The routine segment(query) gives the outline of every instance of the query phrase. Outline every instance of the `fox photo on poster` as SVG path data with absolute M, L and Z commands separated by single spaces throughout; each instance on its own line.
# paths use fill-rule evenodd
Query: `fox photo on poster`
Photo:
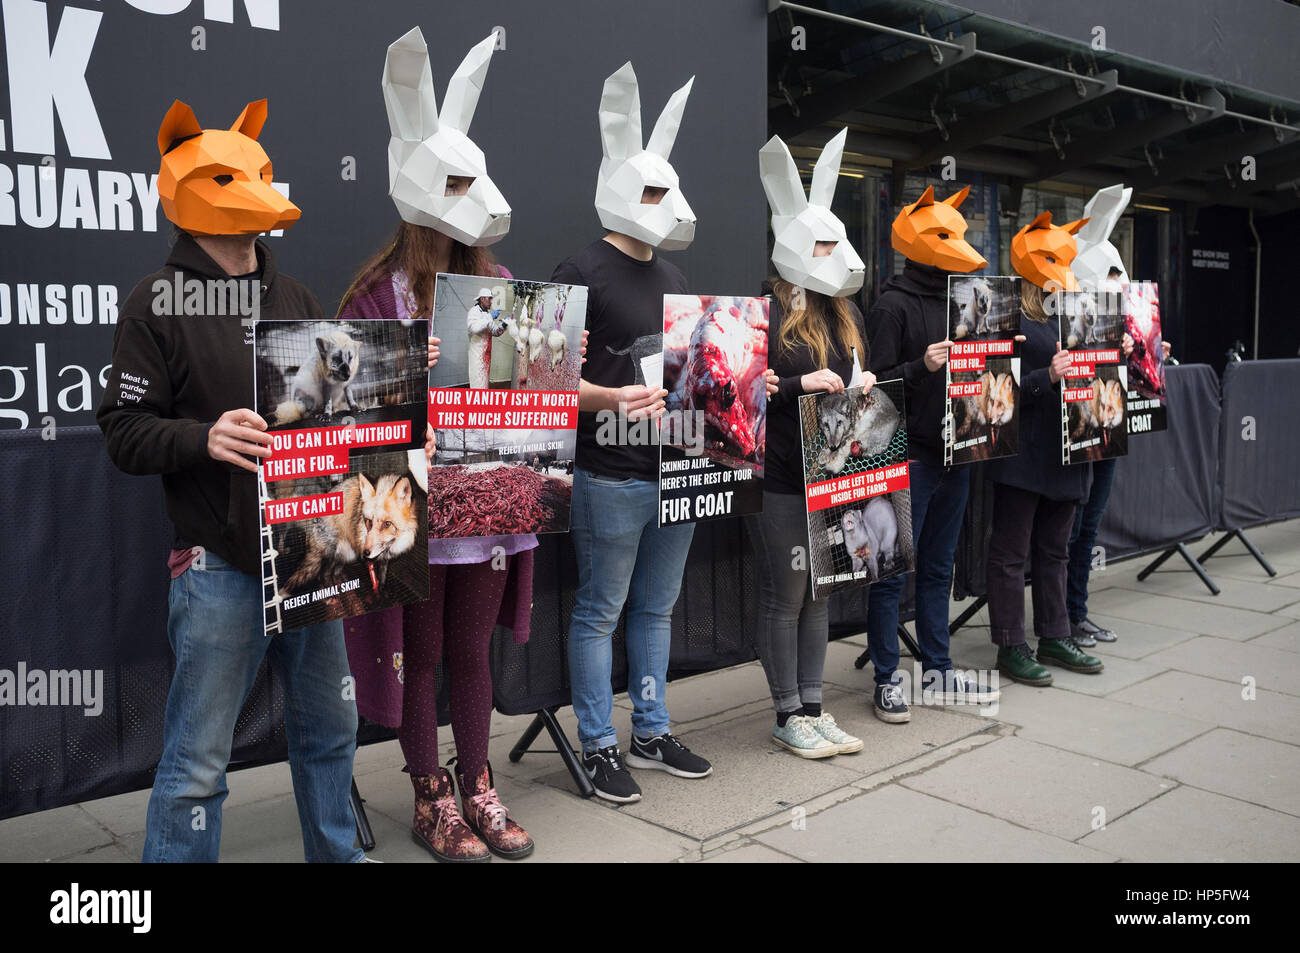
M 1020 365 L 1018 336 L 1020 329 L 1020 278 L 1001 276 L 950 276 L 948 282 L 948 336 L 952 343 L 947 364 L 946 419 L 951 422 L 944 430 L 945 466 L 950 466 L 1014 455 L 1018 452 Z
M 428 323 L 424 321 L 372 320 L 354 325 L 336 321 L 259 320 L 254 329 L 256 411 L 267 420 L 274 442 L 259 475 L 265 628 L 268 634 L 422 600 L 428 591 L 425 451 Z
M 511 534 L 568 532 L 575 456 L 582 339 L 586 315 L 587 287 L 524 280 L 441 274 L 437 276 L 432 334 L 440 340 L 440 353 L 429 379 L 429 418 L 435 433 L 436 452 L 429 473 L 428 521 L 431 539 L 449 539 Z
M 912 532 L 903 381 L 888 380 L 868 389 L 855 387 L 841 393 L 805 395 L 799 398 L 809 545 L 808 559 L 814 600 L 838 590 L 864 586 L 880 579 L 913 571 L 916 563 Z
M 738 516 L 761 511 L 767 401 L 764 375 L 767 363 L 768 298 L 670 294 L 664 296 L 662 387 L 667 390 L 666 411 L 660 421 L 659 526 Z
M 1133 342 L 1133 348 L 1127 360 L 1127 378 L 1126 409 L 1129 434 L 1163 431 L 1167 428 L 1166 390 L 1159 296 L 1157 283 L 1149 281 L 1131 282 L 1124 287 L 1122 301 L 1126 329 Z
M 1126 325 L 1119 294 L 1082 291 L 1057 291 L 1047 297 L 1045 307 L 1058 319 L 1062 345 L 1071 355 L 1070 369 L 1060 383 L 1062 423 L 1062 464 L 1067 465 L 1116 457 L 1127 454 L 1126 399 L 1128 370 L 1122 351 Z

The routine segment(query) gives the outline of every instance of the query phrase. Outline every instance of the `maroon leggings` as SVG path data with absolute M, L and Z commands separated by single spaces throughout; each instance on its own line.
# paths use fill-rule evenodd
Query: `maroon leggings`
M 476 564 L 430 565 L 430 599 L 404 607 L 404 676 L 402 722 L 397 734 L 410 774 L 431 775 L 438 769 L 438 711 L 435 671 L 440 661 L 444 662 L 450 686 L 451 722 L 461 773 L 470 778 L 478 773 L 487 760 L 490 720 L 493 703 L 489 658 L 490 641 L 502 600 L 508 572 L 493 569 L 491 561 Z

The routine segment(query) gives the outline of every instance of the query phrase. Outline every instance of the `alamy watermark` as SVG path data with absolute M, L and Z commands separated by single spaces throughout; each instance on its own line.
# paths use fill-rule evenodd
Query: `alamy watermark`
M 25 706 L 82 707 L 86 716 L 97 717 L 102 713 L 104 702 L 103 682 L 104 674 L 103 669 L 71 670 L 61 669 L 53 670 L 29 669 L 25 661 L 19 661 L 14 669 L 0 668 L 0 707 L 7 706 L 21 707 Z

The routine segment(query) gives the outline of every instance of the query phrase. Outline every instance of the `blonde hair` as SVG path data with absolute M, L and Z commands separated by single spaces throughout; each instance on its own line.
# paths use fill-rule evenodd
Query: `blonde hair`
M 1029 281 L 1022 278 L 1021 293 L 1021 307 L 1026 317 L 1039 323 L 1045 323 L 1049 320 L 1044 305 L 1044 297 L 1043 290 Z
M 775 349 L 778 353 L 790 350 L 801 344 L 809 350 L 819 368 L 827 367 L 833 345 L 838 345 L 839 354 L 848 357 L 855 349 L 860 363 L 865 370 L 868 359 L 848 298 L 827 296 L 817 292 L 802 288 L 782 279 L 773 279 L 773 292 L 780 304 L 784 314 Z M 800 307 L 795 306 L 796 298 L 801 298 Z

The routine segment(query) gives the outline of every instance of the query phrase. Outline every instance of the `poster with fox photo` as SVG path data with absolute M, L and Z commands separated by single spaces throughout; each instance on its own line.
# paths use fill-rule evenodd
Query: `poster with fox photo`
M 946 367 L 946 419 L 952 423 L 944 429 L 944 460 L 946 467 L 1018 454 L 1020 369 L 1019 342 L 1021 307 L 1021 278 L 1012 276 L 950 276 L 948 280 L 948 336 L 952 342 Z
M 1128 372 L 1121 343 L 1127 327 L 1119 294 L 1083 291 L 1071 292 L 1057 291 L 1046 298 L 1045 307 L 1058 318 L 1061 344 L 1071 355 L 1070 369 L 1061 381 L 1062 463 L 1067 465 L 1116 457 L 1127 454 L 1126 397 Z
M 915 566 L 907 456 L 907 439 L 903 381 L 898 379 L 879 382 L 868 390 L 856 386 L 841 393 L 803 395 L 799 400 L 809 543 L 809 566 L 814 600 L 842 589 L 865 586 L 880 579 L 910 572 Z
M 568 532 L 575 456 L 582 340 L 587 306 L 587 287 L 506 278 L 438 274 L 431 334 L 439 340 L 439 358 L 429 374 L 429 415 L 437 447 L 429 474 L 428 518 L 430 539 L 451 539 L 509 534 Z
M 260 461 L 259 496 L 265 631 L 269 634 L 422 600 L 428 593 L 425 435 L 427 419 L 427 320 L 308 321 L 258 320 L 253 331 L 256 410 L 267 422 L 274 441 L 270 456 Z
M 1167 429 L 1166 387 L 1158 285 L 1151 281 L 1137 281 L 1125 285 L 1121 296 L 1126 329 L 1134 344 L 1127 361 L 1126 419 L 1128 434 L 1162 431 Z
M 662 386 L 667 392 L 665 413 L 660 420 L 659 526 L 739 516 L 761 511 L 765 446 L 768 298 L 670 294 L 664 296 Z

